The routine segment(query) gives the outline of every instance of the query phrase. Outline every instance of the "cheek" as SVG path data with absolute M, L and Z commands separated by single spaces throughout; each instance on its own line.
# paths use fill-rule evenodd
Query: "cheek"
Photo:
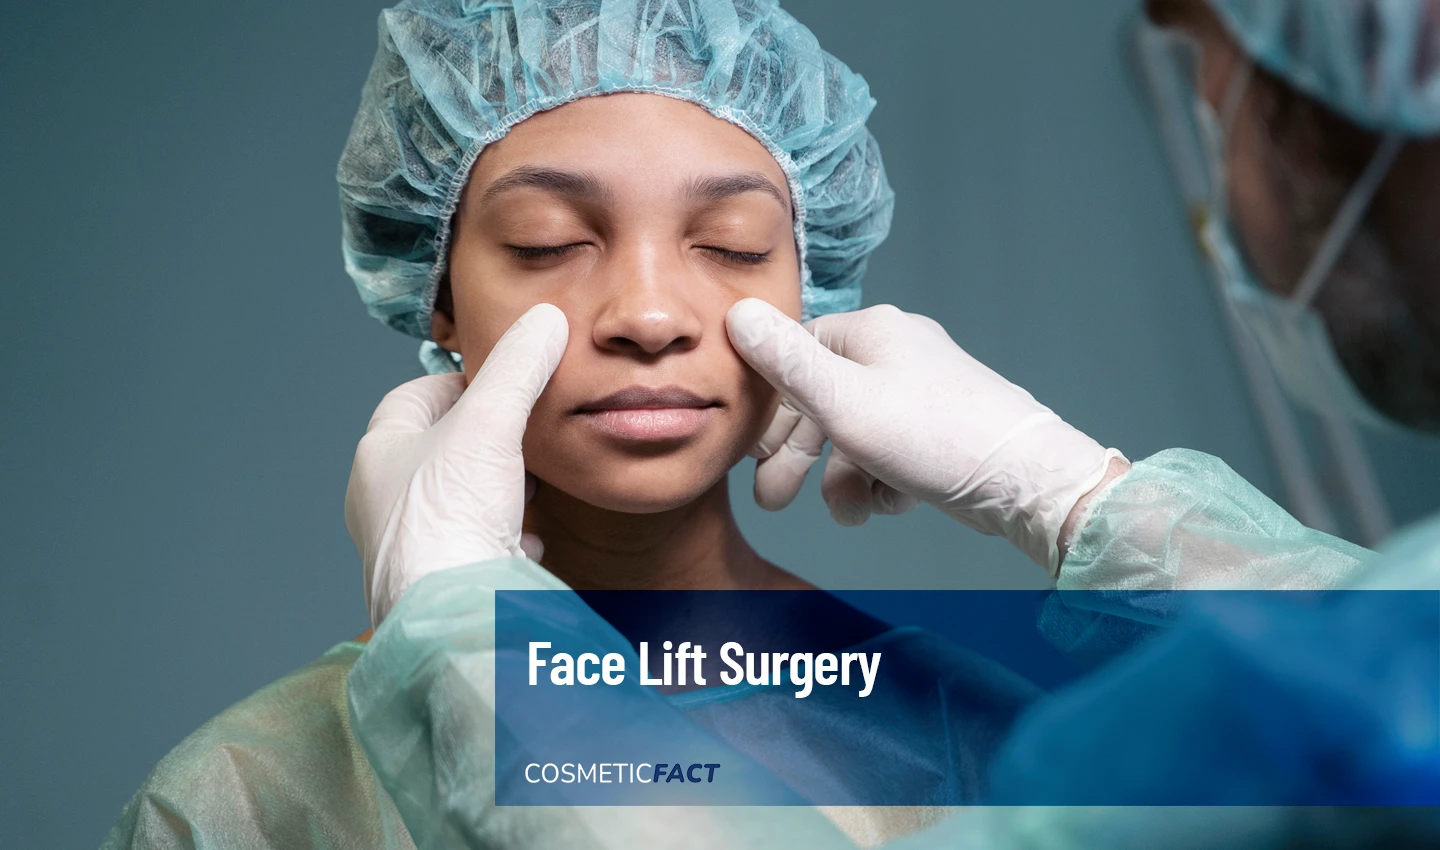
M 522 444 L 527 469 L 545 479 L 547 470 L 556 465 L 550 459 L 564 457 L 565 442 L 558 434 L 558 427 L 570 410 L 566 399 L 574 399 L 578 393 L 570 387 L 578 386 L 583 390 L 583 376 L 576 376 L 576 359 L 572 354 L 577 343 L 577 322 L 571 321 L 567 351 L 531 410 Z M 472 298 L 462 307 L 457 295 L 456 313 L 467 384 L 474 381 L 487 358 L 506 331 L 529 309 L 541 302 L 535 299 Z M 558 304 L 566 313 L 571 314 L 564 304 Z
M 547 299 L 512 282 L 494 258 L 473 248 L 462 251 L 469 243 L 458 245 L 452 259 L 451 282 L 455 324 L 461 353 L 464 359 L 467 379 L 473 379 L 496 344 L 513 323 L 527 311 Z
M 579 338 L 588 339 L 598 305 L 591 293 L 581 287 L 543 288 L 501 281 L 487 287 L 473 280 L 463 291 L 457 286 L 455 293 L 456 325 L 468 377 L 472 379 L 499 340 L 519 318 L 538 304 L 548 303 L 560 308 L 567 318 L 570 332 L 566 358 L 570 359 Z M 566 368 L 563 359 L 557 375 Z
M 541 396 L 531 413 L 522 442 L 522 453 L 527 471 L 544 480 L 555 482 L 560 461 L 569 456 L 558 426 L 564 413 L 555 400 L 558 394 L 548 392 L 554 381 Z
M 1292 291 L 1301 272 L 1296 267 L 1295 223 L 1274 170 L 1268 166 L 1268 141 L 1251 121 L 1236 127 L 1230 159 L 1229 194 L 1232 216 L 1240 242 L 1260 284 L 1283 295 Z
M 575 407 L 593 397 L 597 386 L 613 384 L 619 377 L 604 371 L 604 364 L 595 359 L 589 325 L 583 317 L 577 317 L 565 303 L 553 300 L 568 316 L 570 333 L 565 354 L 532 408 L 522 443 L 522 450 L 527 471 L 573 495 L 581 495 L 583 480 L 596 477 L 597 451 L 605 454 L 606 448 L 575 421 L 572 412 Z
M 590 383 L 584 373 L 587 369 L 577 365 L 578 359 L 574 354 L 576 344 L 576 329 L 573 322 L 567 351 L 531 410 L 522 444 L 522 449 L 528 469 L 543 478 L 547 459 L 559 457 L 565 445 L 562 428 L 569 416 L 573 406 L 583 400 Z
M 505 332 L 529 307 L 477 302 L 472 301 L 463 305 L 457 295 L 456 304 L 456 329 L 459 340 L 459 348 L 464 361 L 467 384 L 475 378 L 481 367 Z
M 761 438 L 771 422 L 780 403 L 780 395 L 762 376 L 748 365 L 729 344 L 727 338 L 726 343 L 728 358 L 738 376 L 739 393 L 737 398 L 735 443 L 731 448 L 734 463 L 743 458 Z M 797 297 L 794 307 L 794 316 L 798 321 L 799 308 Z
M 543 301 L 539 299 L 509 300 L 491 298 L 471 300 L 462 306 L 457 297 L 456 310 L 456 326 L 461 354 L 464 361 L 467 382 L 473 380 L 499 341 L 514 323 L 533 307 Z M 572 321 L 569 344 L 573 345 L 576 330 Z M 556 303 L 568 316 L 570 312 L 563 303 Z M 564 369 L 564 360 L 556 373 Z
M 742 273 L 723 277 L 714 294 L 705 304 L 705 311 L 722 320 L 719 326 L 723 330 L 723 316 L 734 303 L 745 298 L 757 298 L 770 304 L 796 321 L 800 320 L 802 309 L 801 277 L 798 250 L 791 234 L 787 231 L 785 240 L 773 250 L 770 258 L 763 265 L 751 268 Z
M 722 324 L 718 334 L 724 341 L 727 365 L 734 369 L 738 378 L 742 410 L 737 410 L 738 420 L 744 424 L 737 435 L 740 455 L 736 457 L 736 462 L 753 448 L 768 427 L 780 403 L 780 395 L 759 373 L 750 368 L 730 344 Z M 765 280 L 759 281 L 740 297 L 756 297 L 769 303 L 797 322 L 801 319 L 802 305 L 797 253 L 793 249 L 776 259 L 777 273 L 765 276 Z
M 764 294 L 756 295 L 774 306 L 796 321 L 801 319 L 802 303 L 798 251 L 792 242 L 789 248 L 777 262 L 784 273 L 775 275 L 776 280 L 769 283 Z

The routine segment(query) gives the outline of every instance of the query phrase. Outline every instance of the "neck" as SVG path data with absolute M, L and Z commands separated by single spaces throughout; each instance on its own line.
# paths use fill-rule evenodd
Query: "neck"
M 526 510 L 525 529 L 539 536 L 545 547 L 541 565 L 574 589 L 721 590 L 791 588 L 807 585 L 760 557 L 742 537 L 731 510 L 726 477 L 710 489 L 694 501 L 675 509 L 651 514 L 628 514 L 598 508 L 541 483 Z

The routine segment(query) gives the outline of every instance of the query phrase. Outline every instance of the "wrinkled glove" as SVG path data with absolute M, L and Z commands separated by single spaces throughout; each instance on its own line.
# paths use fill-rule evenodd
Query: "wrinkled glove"
M 858 526 L 872 513 L 897 514 L 924 500 L 981 533 L 1005 537 L 1053 575 L 1058 573 L 1060 529 L 1079 499 L 1103 481 L 1112 458 L 1121 457 L 1061 420 L 1056 414 L 963 351 L 934 320 L 884 305 L 852 313 L 824 316 L 802 326 L 761 300 L 750 298 L 738 302 L 727 315 L 728 336 L 741 356 L 783 394 L 784 401 L 757 448 L 756 502 L 775 511 L 792 501 L 827 438 L 834 444 L 822 481 L 822 492 L 837 523 Z

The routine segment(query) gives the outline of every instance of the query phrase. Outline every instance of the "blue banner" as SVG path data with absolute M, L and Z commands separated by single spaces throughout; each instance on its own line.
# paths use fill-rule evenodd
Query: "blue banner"
M 498 805 L 1255 805 L 1440 804 L 1440 593 L 1375 591 L 1286 592 L 764 591 L 497 592 L 496 739 Z

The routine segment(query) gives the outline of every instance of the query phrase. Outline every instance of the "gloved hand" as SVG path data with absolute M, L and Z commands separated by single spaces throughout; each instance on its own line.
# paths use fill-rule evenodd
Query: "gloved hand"
M 542 547 L 532 535 L 521 536 L 525 503 L 533 493 L 534 482 L 526 474 L 520 448 L 531 409 L 561 360 L 569 336 L 565 315 L 554 305 L 538 304 L 522 316 L 502 336 L 467 389 L 462 374 L 433 375 L 408 382 L 387 394 L 376 410 L 357 449 L 345 501 L 346 525 L 364 562 L 367 598 L 372 624 L 377 628 L 408 586 L 431 572 L 510 555 L 539 559 Z
M 784 395 L 784 402 L 757 449 L 756 500 L 763 507 L 777 511 L 793 499 L 827 437 L 834 445 L 822 482 L 822 492 L 837 523 L 858 526 L 872 513 L 900 513 L 922 499 L 981 533 L 1003 536 L 1055 576 L 1061 557 L 1057 540 L 1074 505 L 1105 478 L 1112 458 L 1121 457 L 1061 420 L 1056 414 L 964 352 L 934 320 L 887 305 L 822 317 L 802 326 L 761 300 L 750 298 L 736 303 L 727 314 L 728 335 L 741 356 Z

